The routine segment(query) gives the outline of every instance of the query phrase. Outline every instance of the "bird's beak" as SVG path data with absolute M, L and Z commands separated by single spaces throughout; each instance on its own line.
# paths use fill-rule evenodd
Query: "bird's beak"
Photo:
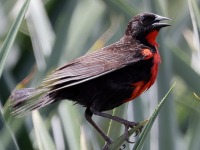
M 162 23 L 159 21 L 168 20 L 172 20 L 169 18 L 157 15 L 156 16 L 156 17 L 153 24 L 152 24 L 155 29 L 160 29 L 164 27 L 171 26 L 170 24 L 166 23 Z

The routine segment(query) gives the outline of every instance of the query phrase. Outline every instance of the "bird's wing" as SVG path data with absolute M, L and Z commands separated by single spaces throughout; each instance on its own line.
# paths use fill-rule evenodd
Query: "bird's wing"
M 124 67 L 128 65 L 136 63 L 145 59 L 145 57 L 149 59 L 149 56 L 143 56 L 139 47 L 136 47 L 132 44 L 125 44 L 123 44 L 119 42 L 103 48 L 99 50 L 89 54 L 85 55 L 70 62 L 52 72 L 43 82 L 41 87 L 50 88 L 54 87 L 57 85 L 63 85 L 58 88 L 52 90 L 54 91 L 75 85 L 98 77 L 114 71 Z

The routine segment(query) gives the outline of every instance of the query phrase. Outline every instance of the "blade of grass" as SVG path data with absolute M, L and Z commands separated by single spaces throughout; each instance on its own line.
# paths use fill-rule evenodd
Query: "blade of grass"
M 53 136 L 54 142 L 55 140 L 56 149 L 66 149 L 65 146 L 64 141 L 64 137 L 62 127 L 60 117 L 59 119 L 58 115 L 54 115 L 51 120 L 52 130 Z
M 199 29 L 200 27 L 200 20 L 196 18 L 199 18 L 200 16 L 200 10 L 198 5 L 198 1 L 194 0 L 190 1 L 191 4 L 193 9 L 194 15 L 195 16 L 198 27 Z M 189 2 L 189 1 L 188 0 L 188 2 Z
M 8 58 L 9 51 L 10 51 L 16 37 L 16 36 L 21 24 L 24 17 L 28 8 L 30 1 L 31 0 L 26 0 L 23 5 L 19 13 L 10 30 L 0 50 L 0 77 L 1 77 L 4 67 L 6 60 L 7 56 Z
M 198 55 L 200 51 L 199 36 L 197 24 L 197 20 L 196 20 L 193 7 L 192 0 L 188 0 L 188 5 L 190 14 L 193 27 L 194 37 L 195 35 L 195 41 L 194 39 L 195 44 L 194 44 L 196 47 L 198 51 Z
M 52 47 L 51 55 L 46 59 L 46 63 L 47 65 L 45 70 L 37 73 L 34 78 L 33 82 L 33 86 L 35 83 L 35 85 L 40 83 L 44 77 L 48 72 L 50 70 L 53 68 L 57 67 L 61 59 L 62 54 L 63 56 L 63 51 L 67 50 L 66 49 L 66 41 L 68 41 L 68 31 L 69 25 L 73 16 L 71 15 L 65 15 L 67 14 L 71 14 L 74 10 L 77 3 L 77 1 L 75 0 L 74 1 L 70 1 L 62 4 L 64 5 L 63 10 L 61 10 L 60 19 L 58 20 L 61 20 L 57 28 L 55 32 L 56 32 L 56 37 L 54 43 Z M 65 57 L 65 61 L 67 60 Z M 64 10 L 66 11 L 63 11 Z
M 29 12 L 27 16 L 27 23 L 30 34 L 31 39 L 34 52 L 37 65 L 38 69 L 40 70 L 44 70 L 46 66 L 46 59 L 50 56 L 54 42 L 55 36 L 49 20 L 47 15 L 45 9 L 43 2 L 39 0 L 33 0 L 35 1 L 31 1 L 30 6 L 28 12 Z
M 188 0 L 188 5 L 191 19 L 193 28 L 194 39 L 193 40 L 193 44 L 195 48 L 194 50 L 196 51 L 192 51 L 192 57 L 191 62 L 192 66 L 195 70 L 195 71 L 199 73 L 200 71 L 200 66 L 198 62 L 199 62 L 200 58 L 200 46 L 199 42 L 200 38 L 199 37 L 198 26 L 197 22 L 198 18 L 196 21 L 195 12 L 193 11 L 195 11 L 193 7 L 194 2 L 192 0 Z
M 194 69 L 190 67 L 189 60 L 190 62 L 188 55 L 183 51 L 176 45 L 174 45 L 171 41 L 168 48 L 171 49 L 173 53 L 173 55 L 172 55 L 174 63 L 173 64 L 173 68 L 174 72 L 182 78 L 189 88 L 190 88 L 196 93 L 200 93 L 199 85 L 200 81 L 199 79 L 199 75 L 196 71 L 195 73 Z M 180 67 L 180 66 L 184 66 L 185 67 Z M 189 74 L 187 73 L 185 72 L 189 72 Z
M 5 144 L 8 143 L 14 147 L 15 147 L 15 149 L 19 150 L 19 147 L 17 143 L 16 138 L 13 133 L 11 129 L 10 130 L 10 126 L 6 123 L 3 115 L 1 111 L 0 112 L 0 124 L 2 125 L 0 125 L 3 129 L 4 130 L 0 130 L 0 134 L 3 135 L 4 133 L 4 136 L 0 136 L 0 137 L 2 144 L 0 142 L 0 149 L 4 150 L 2 149 L 4 149 L 3 147 L 9 144 Z M 13 140 L 10 140 L 11 139 Z
M 84 49 L 84 45 L 86 45 L 88 39 L 90 38 L 91 34 L 91 29 L 93 29 L 95 28 L 98 21 L 101 20 L 105 9 L 105 5 L 103 5 L 103 3 L 99 1 L 81 1 L 75 8 L 71 22 L 69 27 L 68 40 L 66 44 L 66 49 L 63 54 L 61 58 L 62 61 L 63 59 L 65 63 L 67 57 L 68 61 L 69 60 L 76 57 L 80 55 L 80 50 L 82 50 Z M 80 17 L 79 15 L 84 13 L 84 16 Z M 80 23 L 81 21 L 81 25 L 76 25 Z M 79 35 L 84 35 L 84 39 L 82 36 Z M 90 20 L 93 20 L 91 23 Z M 78 40 L 78 45 L 77 43 Z
M 32 114 L 32 118 L 34 126 L 36 137 L 38 144 L 39 149 L 42 150 L 55 150 L 55 144 L 54 144 L 52 139 L 49 134 L 47 128 L 46 128 L 44 123 L 38 111 L 34 111 Z
M 175 85 L 175 82 L 173 85 L 167 93 L 163 98 L 159 104 L 158 105 L 154 112 L 150 118 L 147 125 L 146 125 L 141 134 L 138 140 L 135 144 L 133 148 L 133 150 L 140 150 L 142 148 L 144 141 L 150 130 L 155 120 L 158 115 L 159 112 L 166 101 L 166 99 L 170 92 L 171 92 Z
M 80 150 L 80 126 L 79 128 L 80 122 L 80 114 L 75 106 L 71 107 L 72 103 L 66 102 L 67 101 L 63 101 L 59 104 L 58 108 L 58 112 L 62 123 L 65 136 L 66 137 L 69 149 L 74 150 Z

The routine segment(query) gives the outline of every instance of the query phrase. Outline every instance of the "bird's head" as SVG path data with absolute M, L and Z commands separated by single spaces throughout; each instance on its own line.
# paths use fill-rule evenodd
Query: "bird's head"
M 160 29 L 164 27 L 170 26 L 169 24 L 160 22 L 161 21 L 166 20 L 170 20 L 169 18 L 160 16 L 152 13 L 141 13 L 131 19 L 129 23 L 125 32 L 125 35 L 128 36 L 132 36 L 133 38 L 138 40 L 142 42 L 147 42 L 152 45 L 157 46 L 156 39 L 156 37 Z

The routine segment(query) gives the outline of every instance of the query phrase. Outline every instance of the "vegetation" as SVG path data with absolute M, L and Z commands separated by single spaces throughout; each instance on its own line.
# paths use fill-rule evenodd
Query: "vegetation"
M 62 101 L 46 107 L 21 118 L 15 118 L 10 115 L 9 103 L 8 99 L 13 89 L 27 87 L 37 87 L 48 73 L 57 67 L 72 59 L 91 51 L 96 50 L 104 46 L 119 40 L 123 35 L 128 21 L 136 14 L 147 11 L 171 18 L 171 22 L 172 26 L 162 30 L 158 37 L 159 49 L 162 59 L 158 78 L 155 85 L 136 100 L 117 108 L 109 113 L 126 118 L 131 121 L 141 122 L 140 125 L 146 124 L 146 119 L 150 120 L 144 129 L 140 137 L 131 136 L 129 140 L 137 142 L 133 144 L 124 143 L 123 136 L 124 127 L 117 123 L 100 117 L 93 117 L 97 123 L 115 142 L 111 147 L 113 149 L 122 144 L 121 149 L 132 150 L 132 149 L 155 150 L 174 150 L 178 149 L 187 150 L 198 150 L 200 146 L 199 138 L 200 132 L 200 87 L 200 46 L 199 41 L 200 17 L 199 0 L 178 1 L 146 0 L 58 0 L 23 0 L 19 1 L 7 0 L 0 0 L 0 7 L 0 111 L 0 150 L 11 149 L 30 150 L 35 149 L 48 150 L 61 149 L 78 150 L 97 150 L 102 148 L 104 144 L 104 140 L 102 138 L 84 118 L 84 108 L 67 101 Z M 176 85 L 170 95 L 168 92 L 174 81 Z M 150 134 L 147 133 L 153 124 Z M 164 101 L 158 105 L 162 97 Z M 130 134 L 136 129 L 132 129 Z M 155 119 L 158 113 L 158 117 L 155 121 Z

